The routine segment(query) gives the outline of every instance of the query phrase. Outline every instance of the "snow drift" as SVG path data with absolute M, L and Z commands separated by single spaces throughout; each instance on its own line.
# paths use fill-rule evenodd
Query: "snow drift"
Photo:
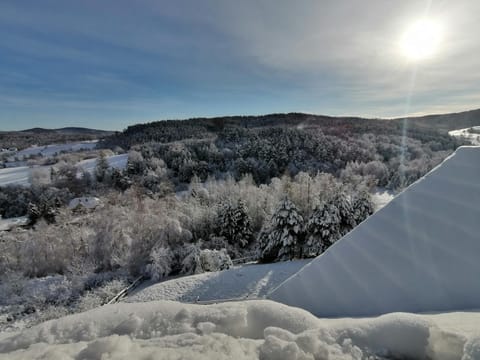
M 318 319 L 306 311 L 269 301 L 249 301 L 211 305 L 190 305 L 165 301 L 109 305 L 86 312 L 47 322 L 8 337 L 0 336 L 0 359 L 159 359 L 293 359 L 362 359 L 366 358 L 465 359 L 477 359 L 480 354 L 480 340 L 474 333 L 461 331 L 450 332 L 452 319 L 456 324 L 480 322 L 480 313 L 419 316 L 410 314 L 391 314 L 372 319 Z
M 349 316 L 374 315 L 397 311 L 417 312 L 480 308 L 480 260 L 480 147 L 461 147 L 440 165 L 396 197 L 388 204 L 354 229 L 323 254 L 315 259 L 286 281 L 270 294 L 269 298 L 283 303 L 300 307 L 320 316 Z

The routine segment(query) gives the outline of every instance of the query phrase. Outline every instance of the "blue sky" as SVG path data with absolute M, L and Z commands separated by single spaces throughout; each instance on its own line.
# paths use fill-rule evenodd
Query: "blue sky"
M 319 114 L 385 117 L 456 111 L 480 107 L 480 44 L 477 39 L 480 28 L 480 2 L 475 0 L 443 1 L 405 0 L 401 1 L 383 0 L 362 1 L 320 0 L 289 1 L 285 0 L 217 0 L 135 1 L 113 0 L 55 1 L 3 0 L 0 4 L 0 130 L 21 129 L 37 126 L 48 127 L 79 126 L 120 130 L 133 123 L 190 117 L 299 111 Z M 409 24 L 422 17 L 433 18 L 444 27 L 442 41 L 435 55 L 424 61 L 412 62 L 400 52 L 399 40 Z

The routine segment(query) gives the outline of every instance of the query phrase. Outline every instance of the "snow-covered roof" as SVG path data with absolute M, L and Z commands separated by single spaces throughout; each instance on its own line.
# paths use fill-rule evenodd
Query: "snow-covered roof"
M 92 209 L 97 207 L 100 203 L 101 202 L 99 198 L 93 197 L 78 197 L 80 198 L 75 198 L 70 201 L 68 206 L 70 209 L 74 209 L 78 207 L 78 206 L 82 206 L 85 208 Z
M 396 197 L 389 203 L 345 236 L 323 254 L 315 259 L 286 281 L 270 294 L 269 298 L 287 304 L 303 308 L 319 316 L 354 316 L 379 314 L 397 311 L 417 312 L 480 308 L 480 147 L 460 147 L 440 165 Z

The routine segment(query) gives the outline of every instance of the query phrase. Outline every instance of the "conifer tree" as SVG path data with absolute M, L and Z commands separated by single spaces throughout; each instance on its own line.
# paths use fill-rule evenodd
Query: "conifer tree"
M 340 227 L 341 223 L 341 218 L 339 210 L 332 201 L 322 203 L 315 208 L 307 224 L 307 236 L 306 241 L 302 249 L 303 257 L 312 257 L 320 255 L 323 252 L 337 240 L 341 237 Z
M 109 166 L 107 159 L 104 152 L 102 151 L 99 156 L 96 163 L 95 172 L 96 181 L 101 182 L 105 181 L 108 172 Z
M 298 255 L 298 246 L 301 244 L 303 236 L 303 219 L 296 207 L 287 197 L 281 203 L 272 217 L 269 225 L 263 229 L 260 238 L 260 259 L 265 262 L 272 261 L 279 261 L 292 259 Z
M 353 218 L 357 226 L 359 224 L 372 214 L 374 211 L 374 207 L 369 194 L 365 191 L 361 191 L 354 199 L 352 205 Z
M 245 247 L 250 242 L 252 235 L 251 222 L 244 203 L 240 200 L 237 205 L 227 204 L 224 206 L 220 213 L 219 223 L 220 227 L 220 235 L 225 237 L 230 244 L 240 244 L 240 246 Z
M 335 195 L 331 201 L 331 207 L 337 207 L 340 218 L 339 230 L 340 232 L 340 237 L 346 234 L 353 229 L 356 224 L 355 220 L 353 216 L 353 211 L 352 204 L 348 198 L 345 193 L 340 192 Z

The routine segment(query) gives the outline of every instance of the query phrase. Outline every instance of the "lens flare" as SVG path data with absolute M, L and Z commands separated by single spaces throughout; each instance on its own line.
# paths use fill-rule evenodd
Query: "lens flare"
M 437 51 L 442 41 L 443 31 L 439 23 L 435 21 L 427 19 L 423 19 L 414 23 L 407 29 L 402 38 L 401 43 L 402 52 L 408 59 L 416 61 L 426 59 L 432 57 Z

